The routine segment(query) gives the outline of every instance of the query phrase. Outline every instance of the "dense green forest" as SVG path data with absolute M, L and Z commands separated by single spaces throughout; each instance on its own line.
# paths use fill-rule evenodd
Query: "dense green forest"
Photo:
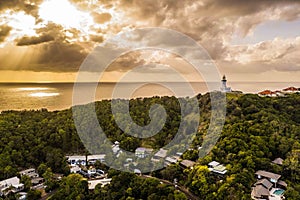
M 183 154 L 183 158 L 197 161 L 197 165 L 192 169 L 183 169 L 176 164 L 150 174 L 172 182 L 176 177 L 181 185 L 187 188 L 201 199 L 250 199 L 251 187 L 256 180 L 254 175 L 256 170 L 266 170 L 281 174 L 283 180 L 289 184 L 285 195 L 287 199 L 300 199 L 300 94 L 291 94 L 284 97 L 260 97 L 254 94 L 236 94 L 228 93 L 227 98 L 227 111 L 226 120 L 221 136 L 216 145 L 208 155 L 202 158 L 198 158 L 198 148 L 202 143 L 207 131 L 210 122 L 211 106 L 209 94 L 197 96 L 201 115 L 200 124 L 197 135 L 193 142 L 191 149 Z M 72 109 L 50 112 L 45 109 L 26 111 L 5 111 L 0 114 L 0 180 L 14 176 L 19 170 L 30 167 L 37 167 L 44 165 L 52 172 L 68 174 L 68 168 L 65 158 L 65 154 L 85 154 L 86 151 L 77 134 L 73 119 Z M 178 99 L 174 97 L 154 97 L 129 100 L 131 117 L 136 123 L 142 126 L 146 125 L 150 122 L 149 113 L 150 105 L 159 104 L 163 105 L 168 116 L 165 125 L 158 135 L 145 139 L 138 139 L 127 135 L 118 127 L 111 112 L 111 101 L 106 100 L 95 103 L 96 111 L 100 124 L 107 136 L 112 142 L 120 140 L 120 147 L 129 151 L 133 151 L 140 146 L 150 147 L 157 149 L 169 143 L 177 132 L 182 118 Z M 69 175 L 61 182 L 57 192 L 51 199 L 119 199 L 123 197 L 127 199 L 158 199 L 158 195 L 165 199 L 185 199 L 182 193 L 178 192 L 173 187 L 161 184 L 155 180 L 144 179 L 132 174 L 110 170 L 110 175 L 113 179 L 112 184 L 101 188 L 97 188 L 92 194 L 86 190 L 86 181 L 82 180 L 80 176 Z M 213 160 L 223 163 L 228 169 L 227 175 L 221 180 L 210 174 L 206 165 Z M 278 157 L 284 158 L 283 166 L 272 165 L 271 161 Z M 72 192 L 68 192 L 71 186 L 76 188 Z

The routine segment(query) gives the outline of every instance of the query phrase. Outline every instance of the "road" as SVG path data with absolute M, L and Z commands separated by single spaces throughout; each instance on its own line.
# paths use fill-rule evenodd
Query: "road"
M 191 200 L 199 200 L 201 199 L 192 193 L 186 188 L 182 186 L 178 185 L 177 186 L 176 188 L 185 194 L 187 198 L 189 198 Z M 147 175 L 141 175 L 141 177 L 147 178 L 151 178 L 159 180 L 159 181 L 165 183 L 163 184 L 171 185 L 175 187 L 174 184 L 169 181 L 162 179 L 156 178 L 158 177 L 154 177 Z

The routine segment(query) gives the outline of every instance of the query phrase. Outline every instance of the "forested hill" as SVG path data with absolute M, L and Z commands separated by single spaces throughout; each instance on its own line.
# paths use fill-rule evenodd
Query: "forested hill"
M 152 173 L 156 176 L 173 181 L 173 175 L 181 173 L 179 183 L 185 186 L 196 195 L 204 199 L 250 199 L 251 186 L 255 181 L 254 173 L 258 170 L 266 170 L 281 174 L 283 180 L 288 183 L 288 190 L 284 195 L 289 199 L 300 199 L 300 94 L 291 94 L 284 97 L 260 97 L 254 94 L 227 94 L 227 113 L 225 125 L 218 143 L 206 157 L 199 159 L 197 149 L 201 144 L 206 133 L 210 119 L 210 101 L 209 94 L 197 96 L 200 105 L 201 121 L 198 134 L 193 143 L 190 150 L 183 155 L 183 159 L 190 159 L 198 162 L 193 170 L 180 171 L 176 166 L 171 166 L 159 172 Z M 64 156 L 68 154 L 84 154 L 85 150 L 78 136 L 73 122 L 71 109 L 60 111 L 50 112 L 45 109 L 34 111 L 4 111 L 0 116 L 0 180 L 14 176 L 21 169 L 38 166 L 43 162 L 54 171 L 67 174 L 68 170 Z M 150 119 L 148 113 L 151 105 L 160 104 L 164 106 L 168 115 L 165 126 L 159 134 L 143 140 L 128 136 L 119 129 L 115 122 L 111 112 L 111 102 L 107 100 L 96 103 L 96 111 L 101 126 L 111 141 L 120 141 L 120 147 L 133 152 L 139 146 L 151 147 L 157 149 L 167 144 L 177 132 L 181 118 L 179 101 L 174 97 L 153 97 L 130 100 L 130 114 L 134 121 L 141 126 L 149 124 Z M 222 163 L 228 168 L 227 176 L 221 181 L 217 180 L 208 173 L 206 166 L 212 159 Z M 127 190 L 126 183 L 120 191 L 113 183 L 105 189 L 122 193 L 122 190 Z M 283 166 L 272 165 L 271 161 L 278 157 L 284 158 Z

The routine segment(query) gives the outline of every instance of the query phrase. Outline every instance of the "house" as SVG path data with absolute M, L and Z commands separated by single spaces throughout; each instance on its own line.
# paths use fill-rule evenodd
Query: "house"
M 150 160 L 157 162 L 161 161 L 163 159 L 167 156 L 167 150 L 165 150 L 161 148 L 158 152 L 154 154 L 153 158 Z
M 273 163 L 271 164 L 283 165 L 283 161 L 285 161 L 281 158 L 277 158 L 271 162 Z
M 294 93 L 299 92 L 299 89 L 298 89 L 294 87 L 289 87 L 282 90 L 284 93 Z
M 24 188 L 24 184 L 22 183 L 20 183 L 20 179 L 17 177 L 11 177 L 13 178 L 6 179 L 2 181 L 0 181 L 0 196 L 1 196 L 5 195 L 4 196 L 9 193 L 11 192 L 16 193 L 22 191 Z
M 44 178 L 38 177 L 33 178 L 31 180 L 31 184 L 34 186 L 41 184 L 44 182 Z
M 165 160 L 165 164 L 166 166 L 177 163 L 178 159 L 177 159 L 174 157 L 166 157 Z
M 139 158 L 144 158 L 151 154 L 153 150 L 154 149 L 149 148 L 139 147 L 135 150 L 135 156 Z
M 264 178 L 269 180 L 271 182 L 275 184 L 277 183 L 281 176 L 281 175 L 269 172 L 262 170 L 260 170 L 256 172 L 255 175 L 256 175 L 258 179 L 264 179 Z
M 215 161 L 213 161 L 209 163 L 208 166 L 209 168 L 213 168 L 219 165 L 220 165 L 220 163 Z
M 31 184 L 34 186 L 40 184 L 44 182 L 44 179 L 38 176 L 40 175 L 35 171 L 37 170 L 33 168 L 29 168 L 31 169 L 27 169 L 19 172 L 19 173 L 21 176 L 21 177 L 26 175 L 27 176 L 31 179 Z
M 98 161 L 103 162 L 105 161 L 105 156 L 107 155 L 103 154 L 98 154 L 96 155 L 88 155 L 87 160 L 89 164 L 94 164 Z
M 39 175 L 34 168 L 29 168 L 31 169 L 27 169 L 19 172 L 20 175 L 23 176 L 25 175 L 31 178 L 31 179 L 36 178 L 40 177 L 39 176 Z
M 287 186 L 287 185 L 284 181 L 280 180 L 281 176 L 281 175 L 266 171 L 262 170 L 260 170 L 255 173 L 257 177 L 257 182 L 253 185 L 251 195 L 252 199 L 259 200 L 278 200 L 285 199 L 283 195 Z
M 285 94 L 281 91 L 277 90 L 275 92 L 276 96 L 281 97 L 285 96 L 283 95 Z
M 81 170 L 82 169 L 78 166 L 72 166 L 70 169 L 70 173 L 79 173 Z
M 19 192 L 18 195 L 19 195 L 17 199 L 20 200 L 26 200 L 27 198 L 27 193 L 25 192 Z
M 251 193 L 252 198 L 261 199 L 268 199 L 270 195 L 270 192 L 273 186 L 273 185 L 269 180 L 265 179 L 261 179 L 255 183 Z
M 27 169 L 19 172 L 19 173 L 21 176 L 25 175 L 29 176 L 31 174 L 36 173 L 36 172 L 34 168 L 29 168 L 31 169 Z
M 265 90 L 263 91 L 258 93 L 259 96 L 266 97 L 276 97 L 277 96 L 276 92 L 274 92 L 270 90 Z
M 180 163 L 181 166 L 185 168 L 192 168 L 196 163 L 194 161 L 188 160 L 182 160 Z
M 90 180 L 88 182 L 88 189 L 90 190 L 94 190 L 96 186 L 96 185 L 101 184 L 101 187 L 103 187 L 108 184 L 110 184 L 110 183 L 112 179 L 110 177 L 109 179 L 103 178 L 105 179 Z
M 87 160 L 88 164 L 92 165 L 96 163 L 96 161 L 104 162 L 105 160 L 105 154 L 97 154 L 95 155 L 89 155 L 85 156 L 79 155 L 70 156 L 66 156 L 67 158 L 67 162 L 72 166 L 81 165 L 85 166 L 87 164 L 86 162 Z
M 209 163 L 208 166 L 209 171 L 210 171 L 218 175 L 225 175 L 227 172 L 226 167 L 221 164 L 220 163 L 216 161 L 213 161 Z
M 67 161 L 71 166 L 75 166 L 80 164 L 83 165 L 85 161 L 86 160 L 86 156 L 74 155 L 76 156 L 65 156 L 67 157 Z M 82 162 L 83 160 L 84 162 Z

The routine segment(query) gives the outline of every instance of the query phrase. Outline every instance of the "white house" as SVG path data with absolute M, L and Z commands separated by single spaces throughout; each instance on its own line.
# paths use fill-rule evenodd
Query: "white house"
M 81 165 L 81 162 L 86 160 L 86 157 L 84 156 L 76 155 L 74 156 L 66 156 L 67 158 L 68 163 L 72 166 L 75 166 L 79 164 L 79 161 Z
M 9 192 L 12 191 L 10 192 L 16 193 L 22 191 L 24 188 L 24 184 L 20 183 L 20 179 L 17 177 L 11 177 L 13 178 L 6 179 L 0 182 L 0 196 L 5 195 L 6 195 L 8 191 Z M 11 190 L 8 189 L 11 187 Z
M 79 173 L 81 170 L 82 169 L 78 166 L 72 166 L 70 169 L 70 173 Z
M 209 163 L 208 166 L 209 171 L 214 172 L 216 174 L 221 175 L 225 175 L 227 172 L 226 167 L 221 164 L 220 163 L 216 161 L 213 161 Z
M 104 162 L 105 160 L 105 156 L 107 155 L 103 154 L 98 154 L 94 155 L 88 155 L 88 158 L 87 159 L 89 163 L 92 163 L 97 161 Z
M 154 149 L 142 147 L 138 147 L 135 151 L 135 156 L 139 158 L 144 158 L 148 156 L 153 150 Z
M 23 176 L 25 175 L 31 178 L 32 179 L 40 177 L 39 176 L 39 175 L 34 168 L 29 168 L 31 169 L 27 169 L 19 172 L 20 175 Z

